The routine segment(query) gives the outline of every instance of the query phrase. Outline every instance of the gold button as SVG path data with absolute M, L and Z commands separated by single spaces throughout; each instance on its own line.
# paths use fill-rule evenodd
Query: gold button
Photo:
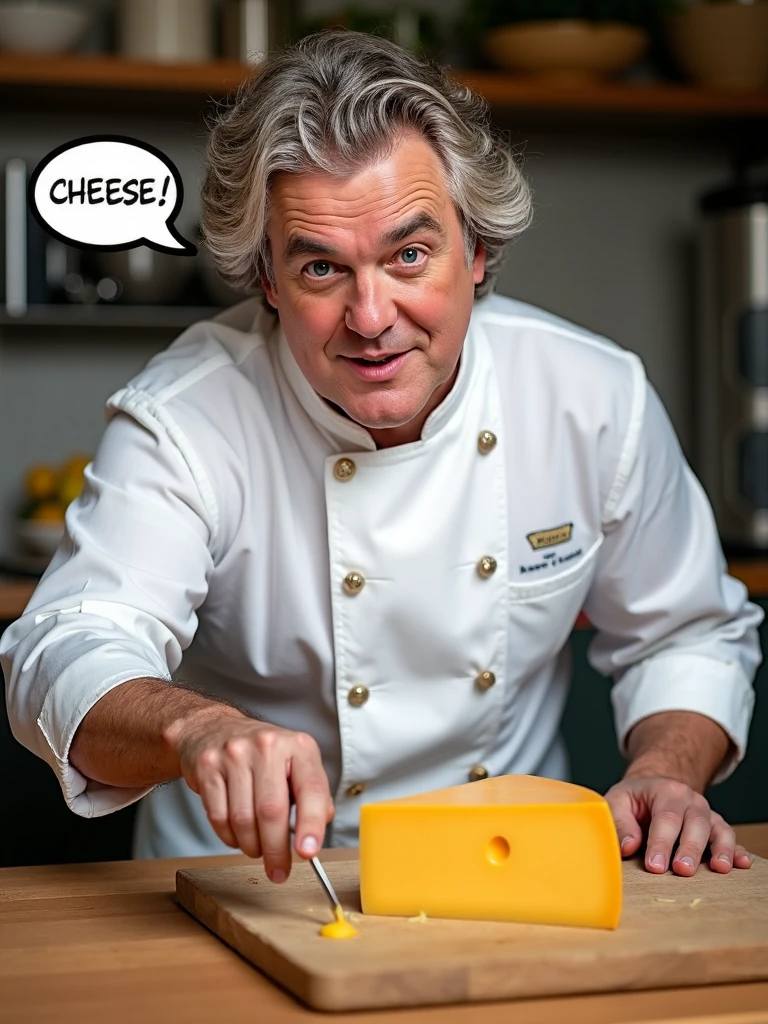
M 346 795 L 351 797 L 355 797 L 361 794 L 365 791 L 366 787 L 364 783 L 358 782 L 348 787 L 346 791 Z
M 356 595 L 363 587 L 365 583 L 364 577 L 359 572 L 350 572 L 345 577 L 343 583 L 344 590 L 350 595 Z
M 482 578 L 490 578 L 496 570 L 497 566 L 497 562 L 492 556 L 486 555 L 481 558 L 477 565 L 477 571 Z
M 348 695 L 348 700 L 351 705 L 355 707 L 359 707 L 365 704 L 369 698 L 370 694 L 368 688 L 362 685 L 356 685 L 349 690 Z
M 482 765 L 476 765 L 469 771 L 469 781 L 472 782 L 480 781 L 488 778 L 488 770 Z
M 487 454 L 497 445 L 497 438 L 495 434 L 488 430 L 484 430 L 479 434 L 478 441 L 478 448 L 481 454 Z
M 350 480 L 355 475 L 356 467 L 354 461 L 348 458 L 341 458 L 334 464 L 333 472 L 336 479 L 343 482 Z
M 495 684 L 496 680 L 495 674 L 492 671 L 484 670 L 477 675 L 475 679 L 475 686 L 481 691 L 485 691 L 491 688 Z

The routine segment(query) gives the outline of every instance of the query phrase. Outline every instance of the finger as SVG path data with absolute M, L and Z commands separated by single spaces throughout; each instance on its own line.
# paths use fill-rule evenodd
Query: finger
M 713 842 L 710 864 L 711 869 L 720 873 L 727 873 L 733 867 L 741 869 L 746 869 L 752 866 L 754 858 L 744 847 L 736 844 L 734 833 L 732 845 L 733 852 L 730 856 L 727 848 L 721 851 Z
M 205 769 L 198 773 L 196 791 L 200 796 L 209 821 L 216 834 L 225 844 L 234 848 L 238 848 L 238 841 L 230 826 L 229 819 L 226 784 L 219 770 Z
M 672 868 L 675 873 L 684 876 L 692 876 L 698 868 L 702 857 L 710 841 L 713 829 L 713 815 L 705 799 L 697 794 L 685 811 L 679 844 L 673 860 Z
M 643 832 L 640 824 L 632 811 L 630 801 L 627 796 L 612 797 L 609 792 L 606 796 L 606 800 L 609 804 L 616 828 L 622 856 L 627 857 L 637 852 L 643 840 Z
M 286 741 L 278 732 L 265 730 L 258 734 L 255 740 L 256 754 L 253 771 L 255 797 L 254 802 L 257 825 L 266 873 L 273 882 L 280 884 L 288 878 L 291 868 L 290 837 L 290 812 L 289 789 L 286 771 Z
M 646 869 L 655 873 L 662 873 L 667 870 L 673 846 L 681 832 L 687 803 L 687 796 L 691 791 L 684 785 L 671 782 L 664 787 L 663 794 L 655 798 L 651 807 L 651 820 L 649 828 L 645 862 Z
M 734 852 L 734 867 L 741 869 L 746 869 L 752 866 L 755 857 L 742 846 L 737 845 Z
M 327 777 L 322 764 L 322 760 L 318 745 L 309 735 L 297 734 L 295 748 L 291 763 L 291 786 L 296 804 L 295 850 L 301 855 L 307 857 L 314 856 L 322 846 L 327 824 L 333 819 L 334 809 Z
M 712 817 L 712 832 L 710 840 L 711 853 L 710 858 L 710 868 L 721 873 L 726 873 L 730 871 L 734 862 L 736 846 L 736 839 L 734 830 L 725 822 L 722 816 L 713 812 Z
M 227 757 L 225 771 L 229 819 L 230 826 L 236 837 L 239 848 L 248 856 L 258 858 L 262 853 L 254 810 L 254 798 L 253 779 L 250 762 L 250 742 L 241 736 L 225 743 L 225 750 Z

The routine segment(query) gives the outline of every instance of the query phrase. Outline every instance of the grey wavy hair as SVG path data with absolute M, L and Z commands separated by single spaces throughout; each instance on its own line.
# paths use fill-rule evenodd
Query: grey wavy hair
M 210 122 L 201 195 L 202 235 L 222 277 L 233 287 L 248 294 L 262 292 L 263 304 L 271 310 L 261 288 L 261 273 L 275 285 L 266 226 L 270 210 L 270 181 L 276 173 L 324 172 L 344 178 L 387 156 L 404 130 L 416 130 L 433 147 L 443 164 L 447 189 L 461 222 L 467 267 L 472 265 L 477 240 L 486 248 L 485 276 L 475 287 L 476 301 L 492 291 L 508 243 L 531 222 L 531 194 L 515 155 L 500 132 L 492 127 L 486 99 L 450 79 L 438 64 L 420 58 L 385 38 L 344 29 L 330 29 L 304 37 L 290 48 L 267 55 L 258 75 L 243 82 L 230 105 L 219 109 Z

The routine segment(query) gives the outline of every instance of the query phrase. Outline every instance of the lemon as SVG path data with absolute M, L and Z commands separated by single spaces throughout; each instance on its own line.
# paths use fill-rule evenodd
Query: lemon
M 30 518 L 35 521 L 56 522 L 63 522 L 65 514 L 65 507 L 60 501 L 47 500 L 41 502 L 35 506 L 31 513 Z
M 61 473 L 62 477 L 69 476 L 83 476 L 85 468 L 89 465 L 92 460 L 91 456 L 83 454 L 76 454 L 67 459 L 61 467 Z
M 49 465 L 43 464 L 37 464 L 29 468 L 24 479 L 24 489 L 27 496 L 34 501 L 40 501 L 50 499 L 55 495 L 57 484 L 58 475 L 55 469 Z
M 70 472 L 62 474 L 59 480 L 58 486 L 56 494 L 59 501 L 66 506 L 77 498 L 81 494 L 85 480 L 81 474 L 77 474 Z

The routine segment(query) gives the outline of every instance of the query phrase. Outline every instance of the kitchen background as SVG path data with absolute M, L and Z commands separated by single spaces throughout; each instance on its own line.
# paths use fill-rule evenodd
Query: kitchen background
M 102 433 L 104 400 L 190 323 L 235 298 L 216 277 L 203 251 L 195 260 L 160 255 L 144 247 L 121 253 L 84 255 L 50 239 L 18 213 L 24 178 L 51 149 L 82 136 L 110 131 L 155 145 L 177 165 L 185 184 L 185 200 L 177 225 L 184 237 L 195 238 L 205 130 L 202 113 L 237 83 L 261 49 L 279 46 L 314 28 L 332 24 L 381 31 L 448 64 L 488 96 L 495 120 L 521 154 L 537 205 L 534 223 L 511 249 L 496 290 L 539 305 L 609 337 L 640 355 L 672 418 L 685 451 L 699 469 L 719 443 L 701 431 L 713 422 L 714 396 L 696 399 L 697 369 L 720 314 L 714 305 L 719 267 L 739 260 L 718 240 L 710 256 L 711 279 L 702 295 L 702 266 L 697 260 L 705 217 L 699 206 L 702 195 L 741 180 L 755 202 L 737 207 L 727 238 L 732 247 L 757 234 L 766 241 L 744 276 L 763 318 L 747 341 L 768 352 L 768 205 L 768 145 L 768 3 L 629 0 L 423 0 L 395 5 L 373 0 L 343 6 L 336 0 L 82 0 L 78 3 L 0 0 L 0 212 L 0 570 L 9 586 L 40 569 L 63 506 L 77 493 L 83 465 Z M 131 811 L 90 823 L 67 813 L 50 769 L 14 744 L 4 717 L 0 721 L 0 770 L 11 779 L 11 828 L 0 837 L 0 864 L 127 856 Z M 585 663 L 589 629 L 574 633 L 575 683 L 565 725 L 576 781 L 605 790 L 622 772 L 610 718 L 608 687 Z M 715 804 L 734 821 L 768 820 L 768 799 L 763 781 L 768 775 L 768 715 L 762 674 L 751 751 L 734 778 L 710 794 Z M 735 527 L 727 539 L 758 600 L 768 593 L 759 536 Z M 0 620 L 17 617 L 12 599 L 3 603 L 0 579 Z M 721 376 L 709 354 L 711 390 Z M 561 21 L 587 15 L 599 21 Z

